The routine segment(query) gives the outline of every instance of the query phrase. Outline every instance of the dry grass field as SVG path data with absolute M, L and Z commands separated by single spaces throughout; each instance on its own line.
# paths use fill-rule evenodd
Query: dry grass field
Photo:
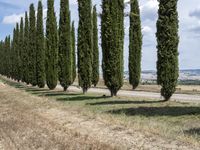
M 40 89 L 1 78 L 0 91 L 0 149 L 76 149 L 124 149 L 161 149 L 175 149 L 186 150 L 191 149 L 198 150 L 200 146 L 200 104 L 171 102 L 164 103 L 157 100 L 150 99 L 118 97 L 112 98 L 96 94 L 90 94 L 82 95 L 81 93 L 67 92 L 63 92 L 58 90 L 50 91 L 47 89 Z

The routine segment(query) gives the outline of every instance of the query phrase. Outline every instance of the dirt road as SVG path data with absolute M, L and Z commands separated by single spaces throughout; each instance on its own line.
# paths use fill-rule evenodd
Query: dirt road
M 127 149 L 147 149 L 156 150 L 175 149 L 186 150 L 195 149 L 195 148 L 178 141 L 165 139 L 156 135 L 146 134 L 121 126 L 117 126 L 104 120 L 98 116 L 96 117 L 85 116 L 76 109 L 69 108 L 61 102 L 54 101 L 45 97 L 38 97 L 27 93 L 4 84 L 0 84 L 0 149 L 10 150 L 21 149 L 19 150 L 40 149 L 47 149 L 49 150 L 54 149 L 63 150 L 78 149 L 82 150 L 93 149 L 101 149 L 105 150 L 120 149 L 126 150 Z
M 151 92 L 137 91 L 133 91 L 121 90 L 118 92 L 118 96 L 133 97 L 151 98 L 156 99 L 162 99 L 161 95 L 160 94 L 160 93 Z M 171 99 L 172 100 L 182 102 L 189 102 L 200 103 L 200 95 L 183 94 L 174 94 Z M 110 93 L 108 89 L 98 88 L 90 88 L 88 92 L 90 93 L 94 93 L 103 94 L 109 95 Z M 72 86 L 68 89 L 70 90 L 68 91 L 81 92 L 81 89 L 74 86 Z M 56 87 L 61 90 L 63 88 L 59 85 Z

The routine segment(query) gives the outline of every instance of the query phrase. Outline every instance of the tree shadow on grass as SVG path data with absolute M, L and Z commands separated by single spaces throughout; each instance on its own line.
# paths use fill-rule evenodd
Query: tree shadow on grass
M 40 88 L 42 89 L 35 87 L 36 88 L 32 87 L 26 87 L 25 91 L 27 92 L 31 92 L 31 93 L 36 95 L 50 90 L 47 89 L 44 89 Z
M 22 85 L 24 84 L 20 82 L 10 81 L 7 80 L 4 82 L 10 86 L 14 87 L 18 89 L 25 90 L 27 92 L 37 92 L 50 91 L 47 89 L 35 87 L 31 87 L 26 85 Z
M 23 85 L 17 82 L 12 81 L 14 82 L 10 81 L 5 81 L 3 82 L 10 86 L 20 89 L 24 89 L 27 88 Z
M 124 114 L 128 116 L 144 116 L 148 117 L 155 116 L 176 116 L 193 115 L 200 115 L 200 107 L 176 107 L 172 106 L 170 107 L 166 106 L 168 107 L 146 107 L 130 108 L 126 108 L 113 110 L 107 111 L 107 113 L 116 114 Z
M 197 136 L 195 135 L 199 136 L 200 139 L 200 128 L 191 128 L 193 129 L 185 130 L 184 132 L 185 134 L 193 136 Z
M 80 101 L 93 100 L 104 99 L 109 98 L 111 97 L 105 96 L 74 96 L 72 97 L 58 98 L 57 101 Z
M 78 96 L 83 94 L 81 93 L 73 93 L 69 92 L 57 91 L 51 91 L 47 92 L 42 92 L 38 95 L 40 96 L 53 97 L 66 96 Z
M 113 105 L 128 104 L 150 104 L 157 103 L 161 103 L 164 101 L 131 101 L 124 100 L 120 101 L 109 101 L 101 102 L 91 103 L 87 103 L 87 105 L 94 105 L 92 106 L 99 105 Z

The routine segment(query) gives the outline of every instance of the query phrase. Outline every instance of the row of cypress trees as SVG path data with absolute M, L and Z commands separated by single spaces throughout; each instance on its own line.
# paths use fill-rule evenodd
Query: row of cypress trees
M 57 29 L 57 25 L 56 18 L 54 10 L 54 0 L 48 0 L 48 9 L 46 21 L 46 36 L 44 32 L 43 14 L 43 10 L 42 1 L 38 1 L 37 17 L 34 4 L 30 4 L 29 13 L 25 12 L 25 18 L 21 18 L 20 25 L 18 22 L 13 31 L 13 39 L 10 38 L 10 36 L 6 37 L 5 40 L 0 42 L 1 48 L 0 52 L 1 54 L 0 73 L 6 76 L 15 80 L 25 82 L 28 84 L 42 88 L 47 84 L 47 85 L 51 90 L 55 88 L 57 84 L 57 80 L 59 79 L 61 86 L 66 90 L 74 81 L 76 77 L 76 45 L 74 21 L 71 25 L 70 17 L 69 4 L 68 0 L 61 0 L 59 29 Z
M 48 8 L 46 26 L 46 36 L 44 36 L 42 6 L 41 0 L 38 5 L 37 23 L 36 21 L 34 5 L 30 4 L 29 19 L 27 14 L 25 14 L 25 25 L 22 18 L 19 26 L 18 22 L 13 32 L 13 40 L 11 41 L 9 36 L 0 44 L 1 52 L 5 57 L 1 64 L 1 73 L 17 80 L 32 84 L 34 86 L 38 85 L 41 89 L 46 83 L 49 89 L 55 89 L 58 78 L 61 85 L 65 91 L 74 81 L 76 77 L 76 40 L 74 22 L 71 23 L 69 7 L 69 0 L 60 0 L 60 13 L 59 28 L 57 29 L 56 17 L 54 10 L 54 0 L 48 0 Z M 112 96 L 116 96 L 118 92 L 123 85 L 123 70 L 124 24 L 124 0 L 116 0 L 114 1 L 102 0 L 101 29 L 102 52 L 103 56 L 102 64 L 103 76 L 106 85 L 110 91 Z M 157 28 L 158 56 L 157 69 L 158 84 L 162 86 L 161 93 L 165 100 L 169 99 L 175 91 L 178 77 L 178 45 L 179 41 L 178 32 L 178 23 L 177 0 L 161 0 L 159 6 Z M 99 80 L 99 60 L 98 37 L 97 15 L 96 6 L 92 7 L 92 0 L 78 0 L 79 21 L 78 26 L 77 54 L 78 56 L 78 72 L 79 86 L 82 87 L 84 94 L 92 85 L 96 86 Z M 140 13 L 138 0 L 130 0 L 131 7 L 130 12 L 129 47 L 129 81 L 134 90 L 139 85 L 141 76 L 142 39 Z

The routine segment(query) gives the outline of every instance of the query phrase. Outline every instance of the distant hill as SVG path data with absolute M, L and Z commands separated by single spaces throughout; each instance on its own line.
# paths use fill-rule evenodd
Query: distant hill
M 200 69 L 186 69 L 184 70 L 180 70 L 179 76 L 179 80 L 200 80 Z M 146 71 L 142 71 L 142 80 L 156 80 L 156 71 L 154 70 L 144 70 Z M 128 71 L 124 71 L 126 72 L 124 74 L 126 79 L 130 78 L 129 77 L 129 75 Z
M 181 70 L 180 73 L 190 74 L 191 75 L 196 76 L 200 76 L 200 69 L 190 69 L 186 70 Z

